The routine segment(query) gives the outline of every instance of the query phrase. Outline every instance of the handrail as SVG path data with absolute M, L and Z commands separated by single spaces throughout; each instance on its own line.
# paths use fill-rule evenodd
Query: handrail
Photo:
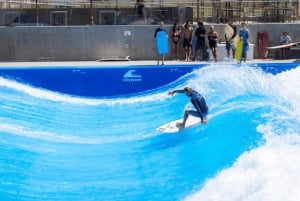
M 200 19 L 209 19 L 213 21 L 221 21 L 222 22 L 229 18 L 240 21 L 243 17 L 243 20 L 264 20 L 262 19 L 254 19 L 253 16 L 257 18 L 261 16 L 267 15 L 266 10 L 271 7 L 278 8 L 286 8 L 286 10 L 292 10 L 294 14 L 292 15 L 298 18 L 299 16 L 299 1 L 293 0 L 285 0 L 275 3 L 270 1 L 256 0 L 242 0 L 244 1 L 236 0 L 227 1 L 197 0 L 148 0 L 146 3 L 146 7 L 151 13 L 151 9 L 163 8 L 167 9 L 171 8 L 170 12 L 176 13 L 172 7 L 184 8 L 185 7 L 192 8 L 192 15 L 194 19 L 202 18 Z M 117 9 L 128 8 L 132 9 L 136 8 L 136 0 L 0 0 L 0 10 L 11 9 L 53 9 L 65 8 L 69 9 L 76 8 L 90 8 L 92 13 L 94 9 Z M 249 15 L 249 9 L 251 13 L 255 13 L 255 15 Z M 273 15 L 272 12 L 268 17 Z M 271 17 L 268 21 L 273 19 Z M 226 11 L 225 13 L 220 11 Z M 196 16 L 200 14 L 202 16 Z

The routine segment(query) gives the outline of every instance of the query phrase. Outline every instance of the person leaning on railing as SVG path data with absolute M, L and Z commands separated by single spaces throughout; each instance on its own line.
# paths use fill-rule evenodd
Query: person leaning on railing
M 284 31 L 281 37 L 280 38 L 280 45 L 286 45 L 290 43 L 292 43 L 292 39 L 291 38 L 288 34 L 288 33 Z M 286 59 L 286 51 L 290 48 L 288 47 L 284 47 L 286 48 L 281 48 L 281 57 L 282 59 Z

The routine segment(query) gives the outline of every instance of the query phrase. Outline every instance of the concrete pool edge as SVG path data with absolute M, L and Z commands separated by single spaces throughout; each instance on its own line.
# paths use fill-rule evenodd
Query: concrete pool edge
M 109 66 L 116 66 L 114 65 L 123 66 L 128 66 L 128 65 L 132 66 L 137 65 L 137 66 L 142 65 L 150 65 L 159 66 L 157 65 L 156 64 L 156 60 L 132 60 L 128 61 L 74 61 L 51 61 L 29 62 L 20 61 L 8 62 L 0 62 L 0 68 L 7 67 L 16 67 L 14 66 L 23 67 L 40 67 L 42 68 L 46 66 L 56 66 L 73 67 L 80 66 L 78 67 L 86 66 L 90 67 Z M 172 65 L 182 65 L 205 64 L 209 65 L 210 64 L 236 64 L 236 61 L 229 61 L 231 62 L 223 61 L 219 61 L 216 63 L 212 61 L 204 61 L 186 62 L 182 60 L 180 61 L 171 60 L 167 60 L 166 62 L 165 60 L 165 66 Z M 298 62 L 300 63 L 299 59 L 276 60 L 270 59 L 254 59 L 246 62 L 246 64 L 265 63 L 293 63 Z

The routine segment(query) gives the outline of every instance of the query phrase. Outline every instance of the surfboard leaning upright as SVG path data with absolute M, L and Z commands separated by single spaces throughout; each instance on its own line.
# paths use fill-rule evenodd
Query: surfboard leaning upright
M 157 51 L 159 55 L 163 54 L 167 54 L 169 52 L 168 37 L 166 32 L 164 31 L 159 31 L 158 33 L 157 31 L 156 40 L 156 45 Z
M 239 62 L 240 62 L 242 58 L 243 46 L 243 40 L 239 39 L 237 42 L 236 50 L 235 55 L 235 59 Z

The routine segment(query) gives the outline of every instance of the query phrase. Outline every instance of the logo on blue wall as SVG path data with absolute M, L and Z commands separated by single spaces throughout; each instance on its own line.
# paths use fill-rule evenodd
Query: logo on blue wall
M 142 76 L 136 73 L 138 72 L 135 70 L 130 70 L 126 72 L 123 77 L 123 82 L 141 82 L 142 80 Z

